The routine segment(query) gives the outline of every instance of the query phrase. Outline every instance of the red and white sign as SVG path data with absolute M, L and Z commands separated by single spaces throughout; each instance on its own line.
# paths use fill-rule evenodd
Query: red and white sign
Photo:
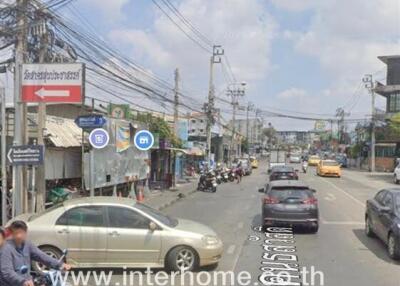
M 82 102 L 82 91 L 84 68 L 83 64 L 24 64 L 22 70 L 22 102 L 51 102 L 74 103 Z

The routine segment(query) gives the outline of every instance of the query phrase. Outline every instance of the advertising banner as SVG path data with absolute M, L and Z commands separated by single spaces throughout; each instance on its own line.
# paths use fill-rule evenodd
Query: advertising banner
M 130 126 L 125 126 L 121 124 L 117 124 L 116 127 L 116 146 L 117 152 L 122 152 L 126 150 L 130 147 Z

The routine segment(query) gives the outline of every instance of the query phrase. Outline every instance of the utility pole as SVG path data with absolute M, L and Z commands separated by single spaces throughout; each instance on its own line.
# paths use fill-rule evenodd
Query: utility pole
M 254 107 L 254 105 L 250 102 L 248 102 L 248 105 L 246 111 L 246 137 L 248 149 L 248 153 L 250 153 L 250 129 L 249 131 L 250 126 L 249 117 L 249 113 Z
M 371 116 L 372 114 L 371 123 L 371 140 L 370 153 L 370 170 L 371 172 L 375 172 L 375 143 L 376 145 L 375 130 L 376 111 L 375 106 L 375 97 L 374 86 L 373 77 L 371 74 L 367 74 L 363 79 L 365 86 L 369 91 L 371 96 Z
M 1 203 L 2 211 L 2 225 L 6 225 L 8 220 L 7 213 L 7 200 L 8 202 L 7 193 L 7 171 L 6 166 L 7 162 L 6 155 L 6 134 L 7 130 L 6 125 L 6 109 L 5 90 L 2 86 L 0 89 L 1 103 L 1 177 L 2 189 L 1 187 L 2 193 L 2 205 Z
M 26 114 L 24 105 L 21 100 L 22 65 L 25 61 L 27 48 L 27 0 L 16 0 L 16 17 L 17 23 L 16 32 L 15 55 L 14 78 L 14 106 L 15 110 L 14 119 L 14 145 L 20 145 L 24 143 L 25 138 L 26 122 L 25 118 Z M 22 214 L 24 202 L 23 201 L 24 194 L 26 191 L 25 179 L 27 177 L 23 175 L 24 168 L 21 166 L 13 166 L 13 172 L 14 176 L 13 183 L 13 216 Z
M 241 87 L 236 83 L 232 83 L 234 84 L 229 85 L 227 92 L 229 97 L 230 95 L 231 99 L 231 103 L 233 108 L 232 123 L 232 132 L 230 148 L 229 157 L 230 162 L 234 161 L 233 160 L 234 155 L 236 155 L 236 150 L 234 142 L 235 141 L 236 129 L 236 111 L 238 104 L 238 100 L 239 96 L 244 96 L 245 92 L 244 86 L 245 88 L 246 83 L 241 83 Z M 233 86 L 233 88 L 230 87 Z
M 259 109 L 256 109 L 255 112 L 255 117 L 253 125 L 254 135 L 254 139 L 253 144 L 256 144 L 258 141 L 259 126 L 258 121 L 258 117 L 261 112 Z
M 211 129 L 214 122 L 214 85 L 213 81 L 214 73 L 213 68 L 214 70 L 214 64 L 221 63 L 221 57 L 224 53 L 224 50 L 219 46 L 213 45 L 213 54 L 210 59 L 210 72 L 209 85 L 208 102 L 205 106 L 207 117 L 206 136 L 207 134 L 207 151 L 206 156 L 209 163 L 211 160 Z
M 45 162 L 44 164 L 37 167 L 36 177 L 36 184 L 37 190 L 32 190 L 32 199 L 37 203 L 32 205 L 35 207 L 36 204 L 36 209 L 33 209 L 32 212 L 40 212 L 45 210 L 46 194 Z M 47 59 L 48 39 L 47 27 L 46 20 L 44 19 L 38 23 L 40 23 L 39 29 L 37 29 L 38 33 L 39 33 L 41 46 L 40 45 L 39 63 L 46 63 Z M 46 127 L 46 103 L 42 101 L 38 105 L 37 115 L 38 117 L 38 137 L 37 144 L 45 146 L 44 134 Z M 39 13 L 39 17 L 42 17 L 41 13 Z M 33 168 L 36 168 L 34 165 Z M 44 148 L 44 152 L 46 151 Z
M 176 67 L 174 75 L 175 77 L 174 100 L 174 131 L 176 136 L 178 137 L 179 121 L 179 112 L 178 108 L 179 104 L 179 79 L 180 81 L 179 69 L 177 68 Z

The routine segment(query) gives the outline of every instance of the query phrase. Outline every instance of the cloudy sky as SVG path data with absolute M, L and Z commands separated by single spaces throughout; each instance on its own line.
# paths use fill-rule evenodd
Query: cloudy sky
M 251 101 L 259 108 L 297 115 L 312 113 L 319 114 L 334 114 L 337 107 L 343 107 L 356 118 L 361 118 L 370 111 L 370 98 L 360 83 L 364 74 L 373 73 L 376 80 L 385 81 L 385 65 L 376 58 L 380 55 L 400 54 L 400 1 L 396 0 L 214 0 L 170 0 L 180 12 L 187 19 L 212 42 L 223 46 L 237 81 L 247 81 L 247 96 L 241 102 Z M 173 69 L 180 67 L 183 88 L 193 96 L 205 101 L 208 87 L 209 54 L 195 44 L 167 18 L 151 0 L 76 0 L 73 5 L 86 18 L 106 40 L 140 64 L 161 77 L 173 83 Z M 314 122 L 266 118 L 266 122 L 271 122 L 279 129 L 310 129 Z M 215 67 L 217 95 L 224 96 L 223 90 L 227 85 L 221 65 Z M 163 7 L 163 0 L 154 0 Z M 378 99 L 378 105 L 383 107 L 383 101 Z

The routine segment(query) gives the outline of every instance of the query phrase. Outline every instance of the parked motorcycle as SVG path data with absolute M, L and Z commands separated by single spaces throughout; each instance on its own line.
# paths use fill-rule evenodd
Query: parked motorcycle
M 207 171 L 209 172 L 202 173 L 199 180 L 198 186 L 198 190 L 201 191 L 206 192 L 210 192 L 215 193 L 217 190 L 217 183 L 215 173 L 212 171 Z
M 53 269 L 43 273 L 33 273 L 33 284 L 36 286 L 70 286 L 70 284 L 64 281 L 63 276 L 63 275 L 60 269 Z M 19 273 L 24 274 L 24 275 L 28 273 L 29 269 L 27 266 L 22 266 Z M 64 250 L 62 255 L 59 260 L 60 262 L 64 261 L 68 252 L 67 250 Z
M 229 169 L 228 172 L 228 180 L 231 182 L 235 181 L 236 177 L 237 179 L 237 174 L 235 169 L 233 168 L 234 169 Z
M 227 170 L 223 170 L 221 173 L 222 180 L 225 184 L 226 183 L 229 181 L 229 175 Z
M 223 181 L 222 172 L 222 170 L 221 169 L 216 169 L 218 170 L 215 170 L 216 181 L 219 186 Z

